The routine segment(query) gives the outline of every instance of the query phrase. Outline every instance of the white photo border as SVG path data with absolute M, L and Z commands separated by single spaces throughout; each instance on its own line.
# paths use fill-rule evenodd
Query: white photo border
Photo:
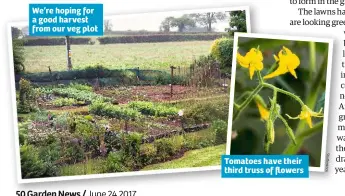
M 19 144 L 19 132 L 17 116 L 16 92 L 15 83 L 15 79 L 13 57 L 13 51 L 12 38 L 11 27 L 18 25 L 28 25 L 28 21 L 20 21 L 18 22 L 9 22 L 7 28 L 8 32 L 8 50 L 10 70 L 11 87 L 12 105 L 14 132 L 16 157 L 17 177 L 17 182 L 20 184 L 34 183 L 49 182 L 90 179 L 107 178 L 115 177 L 136 176 L 162 174 L 184 173 L 189 172 L 216 171 L 221 169 L 220 166 L 215 166 L 197 167 L 191 168 L 169 169 L 162 170 L 140 171 L 124 172 L 114 173 L 96 174 L 82 175 L 70 176 L 52 177 L 46 178 L 24 179 L 22 178 L 21 173 L 20 151 Z M 234 6 L 232 7 L 211 8 L 209 9 L 205 8 L 199 9 L 178 10 L 172 11 L 157 11 L 141 13 L 123 14 L 115 14 L 104 16 L 104 19 L 108 19 L 112 17 L 118 16 L 135 15 L 155 14 L 164 12 L 165 13 L 171 13 L 175 12 L 182 13 L 188 13 L 218 11 L 237 11 L 244 10 L 246 13 L 246 22 L 247 32 L 250 33 L 251 31 L 250 18 L 250 10 L 249 6 Z
M 236 76 L 236 72 L 237 62 L 236 57 L 238 46 L 238 37 L 253 38 L 274 39 L 279 40 L 302 41 L 308 41 L 326 43 L 328 44 L 328 52 L 326 80 L 325 99 L 323 127 L 322 137 L 320 167 L 309 167 L 309 171 L 321 172 L 325 172 L 326 168 L 326 154 L 327 132 L 329 112 L 330 108 L 329 107 L 330 94 L 331 84 L 331 76 L 333 52 L 333 44 L 334 40 L 325 38 L 306 37 L 302 36 L 295 36 L 277 35 L 271 34 L 249 33 L 235 33 L 234 38 L 233 51 L 232 72 L 230 90 L 229 116 L 228 122 L 227 143 L 227 147 L 226 154 L 230 155 L 232 128 L 233 105 L 234 101 L 234 93 Z

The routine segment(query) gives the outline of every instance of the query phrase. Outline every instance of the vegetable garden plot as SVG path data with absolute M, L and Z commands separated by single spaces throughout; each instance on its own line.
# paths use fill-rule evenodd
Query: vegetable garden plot
M 102 172 L 136 171 L 147 165 L 158 163 L 182 157 L 188 150 L 197 149 L 218 144 L 221 137 L 226 139 L 226 124 L 213 124 L 214 119 L 219 118 L 226 120 L 228 99 L 226 91 L 222 88 L 197 89 L 186 86 L 177 86 L 174 96 L 162 101 L 159 94 L 164 94 L 168 86 L 145 86 L 110 88 L 101 88 L 96 90 L 91 86 L 79 84 L 34 87 L 27 81 L 20 82 L 26 85 L 26 95 L 18 91 L 18 101 L 22 98 L 33 100 L 30 110 L 20 121 L 20 137 L 22 148 L 27 148 L 39 159 L 48 148 L 51 155 L 43 155 L 50 157 L 42 166 L 54 165 L 58 168 L 64 168 L 78 164 L 96 163 L 93 159 L 105 161 L 107 165 Z M 209 98 L 193 103 L 192 99 L 200 97 Z M 25 178 L 32 178 L 34 174 L 24 171 Z M 56 169 L 54 175 L 61 175 L 62 170 Z M 222 112 L 220 116 L 212 109 L 216 109 Z M 219 104 L 211 104 L 210 100 L 214 102 L 222 102 Z M 29 151 L 23 151 L 22 154 L 29 153 Z M 200 118 L 201 114 L 206 118 Z

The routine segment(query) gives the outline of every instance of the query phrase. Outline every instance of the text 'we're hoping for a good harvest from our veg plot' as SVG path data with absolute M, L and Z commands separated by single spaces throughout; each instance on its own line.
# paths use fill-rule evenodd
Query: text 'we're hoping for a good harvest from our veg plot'
M 223 155 L 221 169 L 223 178 L 309 178 L 309 157 L 306 155 Z
M 103 36 L 103 4 L 29 4 L 29 35 L 32 36 Z

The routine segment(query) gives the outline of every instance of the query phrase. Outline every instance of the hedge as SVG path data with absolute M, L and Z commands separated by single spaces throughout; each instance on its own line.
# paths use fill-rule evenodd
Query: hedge
M 67 71 L 54 71 L 50 73 L 49 72 L 31 73 L 19 74 L 15 75 L 15 81 L 18 82 L 22 77 L 34 83 L 41 83 L 57 81 L 72 80 L 72 81 L 79 80 L 87 80 L 99 78 L 99 81 L 101 85 L 104 83 L 105 87 L 107 83 L 118 84 L 135 84 L 138 80 L 162 84 L 171 84 L 171 78 L 170 73 L 158 70 L 150 70 L 128 69 L 108 69 L 103 67 L 99 67 L 88 67 L 84 69 Z M 178 84 L 183 83 L 183 79 L 177 76 L 175 76 L 173 83 Z
M 145 30 L 133 31 L 128 30 L 130 31 L 112 31 L 107 33 L 107 35 L 114 36 L 122 36 L 139 35 L 148 35 L 165 34 L 173 35 L 176 34 L 206 34 L 217 33 L 215 32 L 202 32 L 198 31 L 184 32 L 183 33 L 175 31 L 168 32 L 160 31 L 149 31 Z
M 23 39 L 24 43 L 24 46 L 44 46 L 61 45 L 65 45 L 65 38 L 25 38 Z M 91 38 L 70 38 L 70 43 L 73 45 L 84 45 L 91 44 Z
M 204 40 L 214 40 L 219 38 L 223 36 L 223 34 L 221 33 L 205 33 L 201 34 L 166 34 L 144 35 L 122 36 L 115 36 L 99 37 L 98 40 L 101 44 L 105 44 L 124 43 L 136 43 L 157 42 L 166 42 L 183 41 Z
M 124 35 L 114 36 L 98 37 L 100 44 L 126 43 L 136 43 L 159 42 L 167 42 L 182 41 L 205 40 L 212 40 L 217 39 L 223 36 L 223 33 L 190 33 L 186 34 L 176 33 L 163 34 L 155 33 L 157 34 L 131 35 Z M 28 38 L 23 38 L 24 46 L 48 46 L 61 45 L 65 45 L 65 37 L 56 37 L 52 38 L 42 37 L 26 37 Z M 90 38 L 76 38 L 70 37 L 70 41 L 72 45 L 83 45 L 94 44 Z
M 112 70 L 104 68 L 96 69 L 98 68 L 88 68 L 84 69 L 67 71 L 55 71 L 51 72 L 51 74 L 48 72 L 33 73 L 21 74 L 16 75 L 16 81 L 19 81 L 21 77 L 23 77 L 32 82 L 49 82 L 57 80 L 69 80 L 84 79 L 103 78 L 118 77 L 116 78 L 124 77 L 127 75 L 132 75 L 128 73 L 134 73 L 134 76 L 137 70 L 133 69 L 132 71 L 131 69 L 125 70 Z

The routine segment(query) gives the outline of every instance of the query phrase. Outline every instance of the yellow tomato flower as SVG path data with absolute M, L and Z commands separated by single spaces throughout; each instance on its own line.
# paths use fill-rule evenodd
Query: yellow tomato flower
M 256 100 L 256 104 L 260 114 L 261 120 L 266 121 L 267 121 L 267 120 L 269 117 L 269 112 L 268 110 L 261 102 L 257 101 Z
M 291 52 L 291 50 L 283 46 L 283 49 L 279 51 L 278 58 L 275 54 L 274 57 L 275 59 L 278 64 L 278 68 L 273 72 L 265 76 L 264 75 L 264 79 L 268 79 L 273 78 L 286 73 L 289 72 L 297 79 L 297 75 L 295 71 L 296 68 L 300 65 L 300 61 L 299 57 L 295 54 Z
M 263 56 L 261 51 L 257 49 L 253 48 L 248 52 L 247 52 L 245 56 L 240 55 L 242 54 L 237 53 L 237 61 L 242 67 L 250 69 L 249 70 L 250 79 L 252 79 L 253 76 L 255 71 L 259 71 L 263 69 L 263 65 L 262 60 L 263 62 Z
M 302 110 L 300 114 L 296 117 L 289 117 L 291 116 L 287 115 L 290 119 L 295 119 L 306 120 L 306 121 L 310 128 L 314 127 L 313 126 L 312 121 L 312 117 L 316 117 L 320 118 L 323 117 L 322 110 L 322 108 L 319 112 L 315 112 L 311 110 L 308 106 L 304 105 L 302 108 Z

